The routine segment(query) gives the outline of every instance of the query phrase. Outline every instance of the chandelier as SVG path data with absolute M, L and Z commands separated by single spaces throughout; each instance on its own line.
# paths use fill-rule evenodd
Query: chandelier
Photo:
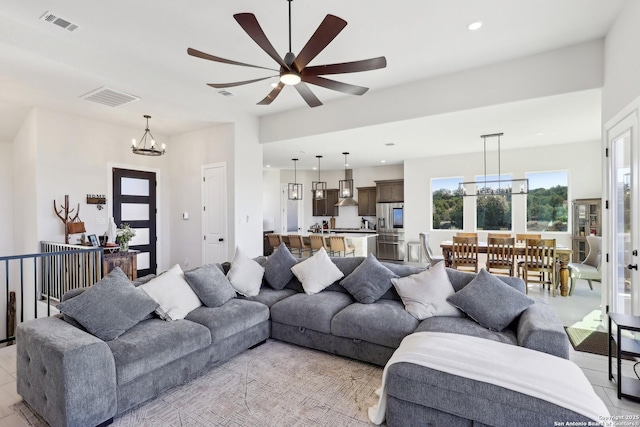
M 295 158 L 291 160 L 294 162 L 294 183 L 288 183 L 288 200 L 302 200 L 303 196 L 303 186 L 301 183 L 297 183 L 297 173 L 296 164 L 299 159 Z
M 146 119 L 146 127 L 145 132 L 140 140 L 140 143 L 136 142 L 136 139 L 132 139 L 132 150 L 134 154 L 149 156 L 159 156 L 165 154 L 165 144 L 162 145 L 160 150 L 156 145 L 155 139 L 151 133 L 148 123 L 151 116 L 147 115 L 142 116 Z
M 484 179 L 478 181 L 464 182 L 459 182 L 459 195 L 466 196 L 509 195 L 518 194 L 528 194 L 529 184 L 529 179 L 506 179 L 501 174 L 501 157 L 500 138 L 504 133 L 491 134 L 481 135 L 484 145 Z M 487 179 L 487 138 L 497 138 L 497 144 L 498 170 L 497 179 Z
M 312 181 L 312 189 L 315 200 L 321 200 L 325 199 L 326 195 L 327 183 L 320 180 L 320 159 L 324 156 L 318 155 L 315 157 L 318 158 L 318 181 Z

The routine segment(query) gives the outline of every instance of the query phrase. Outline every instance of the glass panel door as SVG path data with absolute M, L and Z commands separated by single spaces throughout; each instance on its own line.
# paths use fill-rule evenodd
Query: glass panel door
M 610 151 L 610 174 L 611 216 L 610 220 L 611 230 L 611 273 L 608 277 L 612 279 L 610 286 L 611 294 L 612 312 L 640 315 L 638 272 L 638 259 L 637 253 L 638 245 L 638 153 L 633 142 L 635 138 L 636 126 L 635 116 L 630 116 L 609 130 L 608 135 Z

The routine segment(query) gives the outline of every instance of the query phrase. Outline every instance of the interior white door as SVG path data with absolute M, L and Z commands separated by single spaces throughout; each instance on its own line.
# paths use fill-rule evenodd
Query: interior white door
M 639 173 L 640 153 L 638 149 L 638 127 L 637 110 L 617 122 L 607 130 L 608 160 L 610 213 L 608 219 L 611 246 L 608 251 L 610 258 L 608 278 L 611 308 L 611 312 L 639 315 L 640 311 L 640 278 L 638 272 L 638 252 L 640 240 L 638 219 Z
M 204 165 L 202 173 L 202 218 L 203 240 L 203 264 L 218 263 L 228 261 L 228 250 L 227 199 L 226 164 Z

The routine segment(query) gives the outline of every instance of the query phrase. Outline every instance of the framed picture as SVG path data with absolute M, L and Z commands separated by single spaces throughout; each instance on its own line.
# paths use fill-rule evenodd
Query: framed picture
M 97 236 L 94 234 L 90 235 L 88 235 L 89 242 L 91 243 L 91 246 L 96 247 L 100 246 Z

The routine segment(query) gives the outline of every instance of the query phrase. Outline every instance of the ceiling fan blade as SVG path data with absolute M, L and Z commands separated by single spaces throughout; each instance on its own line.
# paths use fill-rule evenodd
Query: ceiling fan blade
M 337 74 L 358 72 L 367 71 L 383 68 L 387 65 L 385 56 L 380 57 L 350 62 L 313 66 L 304 68 L 302 72 L 303 75 L 316 75 Z
M 254 15 L 250 13 L 241 13 L 233 15 L 235 19 L 250 37 L 271 57 L 282 67 L 289 69 L 282 58 L 278 54 L 273 46 L 266 36 Z
M 313 108 L 318 106 L 323 105 L 322 103 L 310 89 L 305 83 L 301 82 L 294 86 L 298 92 L 309 106 Z
M 276 74 L 275 76 L 271 76 L 255 79 L 244 81 L 235 82 L 227 83 L 219 83 L 221 84 L 212 83 L 206 84 L 209 86 L 215 88 L 225 88 L 239 86 L 256 82 L 264 80 L 275 77 L 279 77 Z
M 244 63 L 226 59 L 205 53 L 191 48 L 187 48 L 187 53 L 192 56 L 200 58 L 217 62 L 248 67 L 264 69 L 278 72 L 279 70 L 271 68 L 254 65 Z
M 303 75 L 302 80 L 305 82 L 310 83 L 315 85 L 349 94 L 354 95 L 362 95 L 367 92 L 369 88 L 345 83 L 340 82 L 332 80 L 317 76 L 310 75 L 312 76 Z
M 299 72 L 321 52 L 342 30 L 347 25 L 346 21 L 333 15 L 328 14 L 308 41 L 297 56 L 292 66 Z
M 284 85 L 282 82 L 278 82 L 278 84 L 264 99 L 257 103 L 257 105 L 269 105 L 280 93 Z

